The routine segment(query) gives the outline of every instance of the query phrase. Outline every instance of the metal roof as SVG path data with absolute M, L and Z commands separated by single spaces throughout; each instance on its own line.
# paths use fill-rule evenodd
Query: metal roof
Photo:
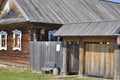
M 73 23 L 88 22 L 92 22 L 107 21 L 120 20 L 120 4 L 113 3 L 107 2 L 103 0 L 14 0 L 14 2 L 20 11 L 27 20 L 30 20 L 30 22 L 36 22 L 51 23 L 64 24 L 69 23 Z
M 55 36 L 113 36 L 114 35 L 116 31 L 119 32 L 117 30 L 119 29 L 120 32 L 120 22 L 116 22 L 118 21 L 114 22 L 91 22 L 76 24 L 67 24 L 62 26 L 54 35 Z
M 19 23 L 23 22 L 27 22 L 28 21 L 24 18 L 20 17 L 18 18 L 12 18 L 4 19 L 0 19 L 0 25 L 7 24 Z

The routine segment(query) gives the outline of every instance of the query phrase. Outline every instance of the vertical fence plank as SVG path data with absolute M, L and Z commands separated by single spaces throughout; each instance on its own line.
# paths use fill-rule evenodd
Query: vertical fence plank
M 63 59 L 62 52 L 62 46 L 59 47 L 61 48 L 60 51 L 56 51 L 56 46 L 57 44 L 61 45 L 62 42 L 35 42 L 31 41 L 30 46 L 31 44 L 30 53 L 30 61 L 31 65 L 30 66 L 32 71 L 38 72 L 42 72 L 41 71 L 44 66 L 45 62 L 52 62 L 56 64 L 58 68 L 59 67 L 61 70 L 62 68 L 62 57 Z

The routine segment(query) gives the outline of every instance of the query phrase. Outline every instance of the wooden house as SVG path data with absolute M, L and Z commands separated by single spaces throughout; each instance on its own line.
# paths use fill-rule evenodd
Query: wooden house
M 35 2 L 32 0 L 0 0 L 0 4 L 1 4 L 0 8 L 1 12 L 0 17 L 0 64 L 3 64 L 12 66 L 25 67 L 29 67 L 30 65 L 30 41 L 53 41 L 57 39 L 52 38 L 53 33 L 61 26 L 61 24 L 51 23 L 47 23 L 51 20 L 52 22 L 52 19 L 46 18 L 48 14 L 45 15 L 43 14 L 47 12 L 43 10 L 42 10 L 43 8 L 42 5 L 43 7 L 42 2 L 41 4 L 42 6 L 40 7 L 38 4 L 40 0 L 38 0 Z M 42 9 L 40 9 L 41 7 Z M 34 2 L 31 2 L 32 1 Z M 40 11 L 42 12 L 39 12 Z
M 26 66 L 30 65 L 30 59 L 35 60 L 32 62 L 37 62 L 36 58 L 33 58 L 30 54 L 34 54 L 30 49 L 32 45 L 30 45 L 31 40 L 32 41 L 36 42 L 37 41 L 51 41 L 51 38 L 53 34 L 56 36 L 61 36 L 63 39 L 63 59 L 61 72 L 64 74 L 68 74 L 79 73 L 79 75 L 87 75 L 104 77 L 117 79 L 119 80 L 120 76 L 119 61 L 120 60 L 119 55 L 119 49 L 117 49 L 116 42 L 118 40 L 119 43 L 119 36 L 118 39 L 113 35 L 115 34 L 119 34 L 120 20 L 120 4 L 117 3 L 107 2 L 109 0 L 1 0 L 0 5 L 1 9 L 0 20 L 0 63 L 9 65 Z M 35 65 L 35 69 L 41 65 L 35 64 L 34 63 L 31 65 Z M 39 59 L 40 55 L 38 56 L 35 53 L 35 55 L 39 61 Z M 35 49 L 34 50 L 35 52 L 39 52 Z M 54 32 L 58 30 L 56 33 Z

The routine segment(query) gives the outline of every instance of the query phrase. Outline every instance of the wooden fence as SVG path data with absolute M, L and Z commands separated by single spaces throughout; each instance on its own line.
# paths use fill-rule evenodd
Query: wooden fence
M 32 71 L 37 72 L 41 72 L 43 67 L 44 67 L 45 63 L 55 63 L 57 66 L 58 67 L 61 69 L 62 69 L 62 57 L 63 59 L 62 52 L 62 47 L 61 43 L 63 42 L 35 42 L 31 41 L 30 46 L 31 46 L 30 51 L 30 66 Z

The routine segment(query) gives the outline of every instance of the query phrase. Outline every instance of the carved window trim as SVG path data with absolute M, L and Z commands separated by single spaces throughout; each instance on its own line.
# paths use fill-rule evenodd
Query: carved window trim
M 21 45 L 22 43 L 22 31 L 21 30 L 17 30 L 17 29 L 13 31 L 13 50 L 16 50 L 21 51 L 22 49 Z
M 7 50 L 7 32 L 5 31 L 0 31 L 0 50 Z

